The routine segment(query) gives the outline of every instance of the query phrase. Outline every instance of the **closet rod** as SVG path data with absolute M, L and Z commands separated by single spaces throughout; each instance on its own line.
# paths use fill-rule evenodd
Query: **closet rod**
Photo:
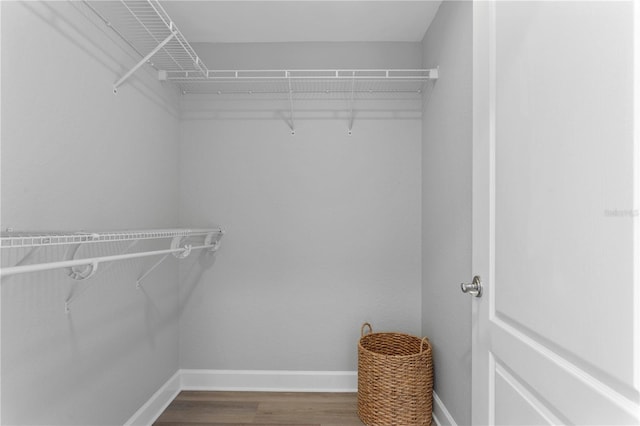
M 198 246 L 187 246 L 179 248 L 142 252 L 117 255 L 78 259 L 29 265 L 25 265 L 3 268 L 0 269 L 0 276 L 6 276 L 23 273 L 34 272 L 71 267 L 87 265 L 92 265 L 95 270 L 97 265 L 104 262 L 132 259 L 159 255 L 180 253 L 181 254 L 187 253 L 193 250 L 208 249 L 216 248 L 216 244 L 209 244 Z

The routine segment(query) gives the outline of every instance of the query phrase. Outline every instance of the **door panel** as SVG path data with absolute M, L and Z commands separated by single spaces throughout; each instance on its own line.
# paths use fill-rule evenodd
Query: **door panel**
M 554 413 L 558 418 L 562 419 L 561 423 L 586 425 L 591 424 L 601 425 L 612 424 L 636 424 L 638 418 L 633 415 L 637 413 L 637 406 L 622 395 L 617 388 L 613 388 L 598 380 L 585 369 L 580 368 L 544 345 L 496 318 L 491 324 L 491 354 L 502 366 L 506 367 L 541 400 L 540 410 Z M 493 404 L 497 406 L 504 405 L 502 401 L 495 399 Z
M 639 424 L 639 410 L 637 334 L 640 255 L 633 239 L 640 225 L 635 197 L 638 162 L 634 142 L 634 79 L 633 64 L 634 6 L 632 2 L 475 2 L 474 15 L 474 107 L 473 270 L 483 278 L 485 297 L 474 301 L 473 370 L 473 423 L 526 424 Z
M 633 86 L 631 67 L 632 36 L 631 4 L 624 5 L 544 2 L 522 3 L 497 2 L 496 7 L 496 101 L 495 276 L 496 312 L 547 338 L 565 351 L 621 380 L 632 378 L 633 306 L 633 244 L 632 220 L 614 220 L 604 214 L 609 209 L 632 209 L 633 149 L 632 97 L 629 88 Z M 567 32 L 567 22 L 578 22 Z
M 558 424 L 562 423 L 550 413 L 541 411 L 540 407 L 544 405 L 538 398 L 530 392 L 527 385 L 517 378 L 512 375 L 507 369 L 500 364 L 496 362 L 495 375 L 495 399 L 502 402 L 496 407 L 495 414 L 495 421 L 496 425 L 529 425 L 533 424 L 544 425 Z

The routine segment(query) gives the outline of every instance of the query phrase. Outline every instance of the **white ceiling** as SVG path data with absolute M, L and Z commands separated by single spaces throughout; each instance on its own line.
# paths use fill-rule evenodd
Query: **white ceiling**
M 232 1 L 209 0 L 193 1 L 165 1 L 161 3 L 187 39 L 192 42 L 367 42 L 395 41 L 402 42 L 417 42 L 421 41 L 442 0 L 386 0 L 308 0 L 286 1 L 271 0 L 253 1 L 238 0 Z

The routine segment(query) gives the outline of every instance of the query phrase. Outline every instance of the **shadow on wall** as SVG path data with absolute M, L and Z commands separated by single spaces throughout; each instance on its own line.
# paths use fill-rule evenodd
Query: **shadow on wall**
M 188 260 L 186 259 L 181 262 L 179 282 L 181 290 L 180 295 L 180 302 L 178 308 L 179 315 L 181 316 L 193 293 L 198 284 L 202 282 L 202 277 L 205 272 L 213 268 L 217 260 L 217 252 L 210 252 L 202 251 L 198 256 Z
M 240 95 L 233 99 L 224 96 L 210 95 L 184 95 L 181 100 L 181 121 L 212 121 L 227 122 L 251 120 L 256 121 L 279 121 L 283 123 L 283 129 L 297 130 L 297 122 L 306 122 L 339 120 L 345 122 L 345 129 L 357 128 L 360 121 L 373 121 L 377 122 L 399 120 L 397 119 L 421 121 L 422 117 L 422 97 L 411 96 L 401 99 L 388 100 L 384 104 L 371 100 L 363 100 L 355 101 L 352 107 L 345 102 L 332 100 L 296 101 L 292 110 L 288 102 L 274 98 L 253 96 L 250 100 Z
M 147 348 L 152 352 L 165 347 L 160 341 L 176 323 L 177 307 L 174 303 L 175 286 L 171 271 L 176 269 L 175 260 L 164 265 L 140 289 L 136 289 L 136 277 L 149 266 L 149 261 L 127 260 L 104 264 L 89 280 L 73 281 L 62 269 L 9 276 L 2 279 L 2 298 L 3 346 L 12 350 L 3 350 L 3 409 L 9 419 L 28 419 L 35 423 L 33 401 L 38 401 L 41 413 L 64 413 L 69 417 L 68 406 L 71 395 L 94 388 L 98 394 L 104 390 L 95 388 L 106 376 L 118 375 L 120 366 L 132 361 L 131 354 L 143 351 Z M 43 263 L 60 260 L 68 251 L 65 246 L 41 248 L 29 259 L 29 263 Z M 127 249 L 128 244 L 112 243 L 89 248 L 83 255 L 109 254 Z M 23 257 L 26 250 L 2 250 L 2 265 L 15 264 Z M 65 313 L 65 301 L 74 296 L 69 313 Z M 146 242 L 144 249 L 152 248 L 158 243 Z M 124 327 L 130 332 L 122 333 Z
M 80 19 L 64 15 L 67 11 L 71 14 L 71 9 L 59 7 L 53 7 L 46 2 L 19 2 L 20 7 L 26 8 L 32 13 L 53 28 L 68 41 L 113 74 L 112 81 L 105 80 L 104 85 L 105 91 L 113 91 L 112 84 L 140 59 L 137 54 L 111 30 L 106 25 L 89 7 L 82 2 L 72 2 L 64 3 L 66 7 L 73 7 L 78 14 L 83 15 Z M 178 102 L 179 90 L 170 83 L 163 84 L 158 81 L 155 71 L 151 68 L 139 70 L 127 81 L 121 91 L 130 90 L 135 90 L 144 97 L 174 117 L 179 119 Z M 87 35 L 97 33 L 80 27 L 76 22 L 82 22 L 92 26 L 99 31 L 105 38 L 93 39 Z M 164 90 L 157 90 L 161 83 L 164 88 L 172 88 L 175 96 L 168 96 Z M 111 52 L 122 52 L 122 55 L 115 55 Z M 152 83 L 157 81 L 157 86 Z

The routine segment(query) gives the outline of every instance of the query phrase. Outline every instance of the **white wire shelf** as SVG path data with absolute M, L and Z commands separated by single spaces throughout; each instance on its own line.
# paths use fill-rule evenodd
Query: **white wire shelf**
M 210 70 L 201 60 L 158 0 L 128 0 L 112 1 L 84 0 L 85 4 L 99 16 L 103 22 L 120 36 L 142 59 L 135 67 L 114 83 L 114 90 L 142 65 L 147 64 L 158 70 L 159 79 L 174 82 L 184 94 L 245 94 L 298 95 L 321 94 L 342 95 L 350 100 L 356 94 L 372 94 L 376 93 L 393 94 L 422 93 L 427 82 L 438 78 L 438 69 L 330 69 L 294 70 Z
M 205 74 L 199 73 L 173 71 L 160 74 L 162 78 L 176 83 L 185 94 L 210 94 L 287 95 L 291 94 L 297 97 L 301 95 L 328 95 L 340 98 L 350 98 L 355 94 L 420 94 L 424 91 L 426 83 L 438 78 L 438 69 L 325 69 L 323 70 L 208 70 Z
M 99 16 L 105 24 L 118 34 L 131 48 L 141 56 L 142 60 L 127 73 L 114 83 L 114 92 L 122 84 L 139 68 L 145 64 L 149 64 L 159 71 L 176 71 L 205 74 L 207 70 L 191 46 L 161 5 L 159 1 L 155 0 L 88 1 L 83 0 L 85 4 Z
M 160 229 L 121 231 L 93 232 L 4 232 L 0 235 L 2 249 L 30 249 L 14 266 L 0 267 L 0 276 L 4 279 L 17 274 L 46 271 L 57 269 L 64 269 L 69 278 L 77 281 L 90 279 L 98 272 L 99 265 L 110 262 L 143 258 L 154 256 L 163 256 L 136 279 L 136 288 L 141 288 L 141 282 L 166 259 L 171 255 L 179 259 L 187 258 L 192 251 L 205 250 L 213 254 L 219 249 L 224 230 L 219 227 L 206 229 Z M 94 257 L 75 258 L 80 245 L 88 243 L 109 243 L 121 241 L 131 241 L 127 248 L 119 253 Z M 30 263 L 34 254 L 42 247 L 68 245 L 63 260 L 40 263 Z M 139 240 L 160 239 L 172 238 L 169 248 L 159 250 L 128 252 Z M 71 294 L 64 304 L 65 313 L 69 313 L 71 304 L 85 291 L 86 287 L 77 293 Z
M 149 59 L 149 64 L 158 70 L 206 73 L 206 68 L 201 62 L 194 50 L 158 1 L 154 0 L 89 1 L 84 0 L 86 4 L 101 17 L 103 21 L 131 46 L 140 56 L 144 56 L 155 49 L 160 43 L 173 34 L 173 38 Z
M 295 100 L 347 100 L 349 112 L 348 133 L 351 134 L 354 118 L 355 102 L 362 99 L 389 100 L 421 96 L 429 83 L 438 79 L 438 69 L 331 69 L 295 70 L 209 70 L 157 0 L 128 0 L 112 1 L 84 0 L 85 4 L 98 15 L 103 22 L 114 31 L 136 52 L 143 58 L 113 84 L 113 93 L 132 75 L 141 67 L 147 64 L 157 69 L 159 80 L 172 82 L 177 85 L 183 94 L 204 94 L 239 95 L 237 99 L 245 100 L 254 95 L 265 95 L 289 101 L 289 116 L 285 119 L 293 135 L 295 133 Z
M 0 248 L 32 247 L 90 243 L 139 240 L 170 238 L 196 236 L 204 236 L 214 233 L 223 233 L 224 231 L 220 228 L 214 228 L 210 229 L 161 229 L 139 230 L 96 232 L 40 232 L 18 231 L 4 232 L 0 233 Z

